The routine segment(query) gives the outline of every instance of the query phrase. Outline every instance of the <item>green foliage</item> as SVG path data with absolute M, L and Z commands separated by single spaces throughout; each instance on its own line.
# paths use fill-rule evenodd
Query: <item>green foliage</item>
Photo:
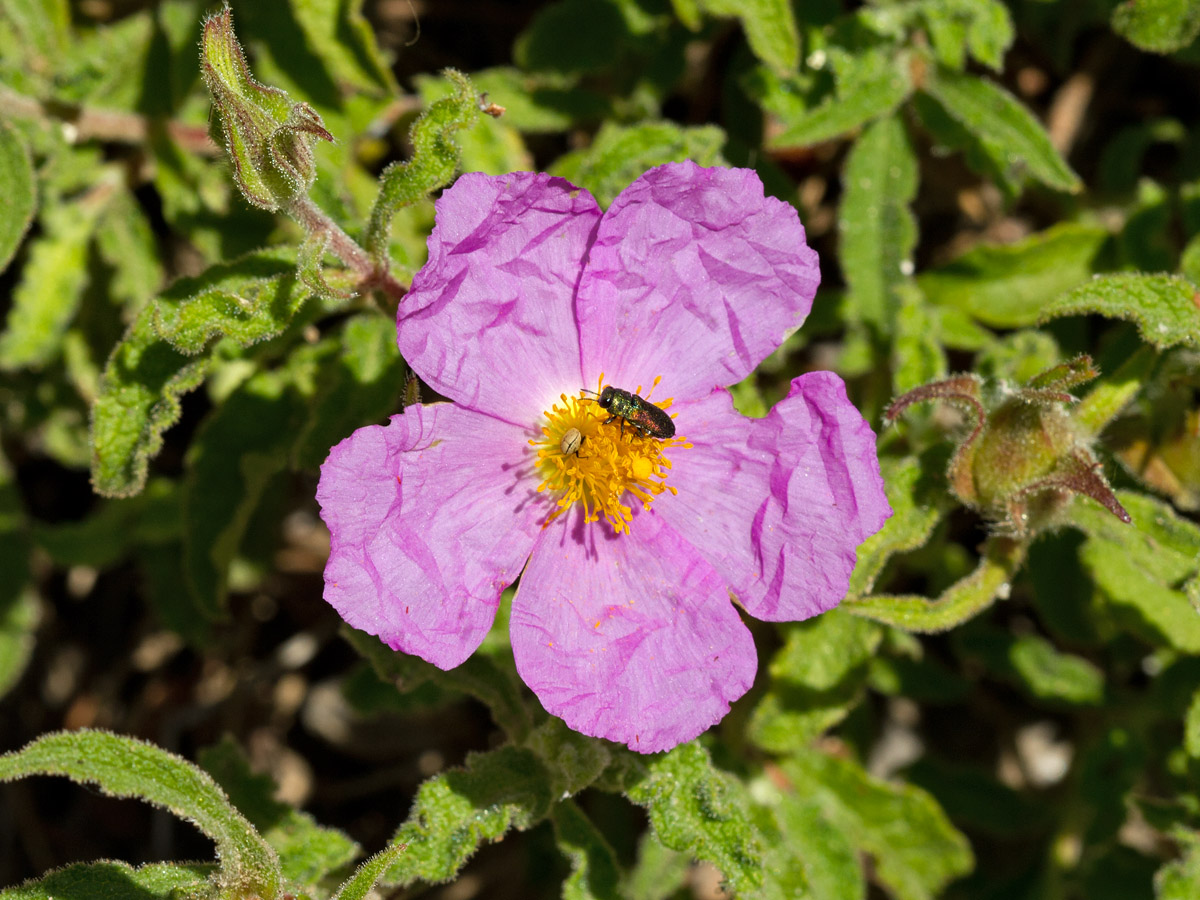
M 1169 53 L 1182 49 L 1192 43 L 1200 31 L 1200 3 L 1192 0 L 1125 0 L 1112 12 L 1112 27 L 1117 33 L 1141 49 L 1158 53 Z
M 264 900 L 278 896 L 281 874 L 275 852 L 236 809 L 210 777 L 190 763 L 152 745 L 100 731 L 48 734 L 21 750 L 0 756 L 0 782 L 37 774 L 65 776 L 80 784 L 93 784 L 110 796 L 140 798 L 190 821 L 215 842 L 220 865 L 219 896 L 232 899 L 256 892 Z
M 36 187 L 29 150 L 24 141 L 9 125 L 0 120 L 0 194 L 6 198 L 6 212 L 0 224 L 0 271 L 7 267 L 31 222 L 36 208 Z
M 1107 231 L 1098 227 L 1063 224 L 1015 243 L 997 246 L 981 245 L 944 266 L 921 274 L 916 280 L 930 303 L 958 308 L 987 325 L 1010 328 L 1035 324 L 1041 320 L 1047 307 L 1060 295 L 1085 282 L 1095 273 L 1096 258 L 1108 238 Z
M 992 82 L 944 69 L 927 73 L 922 89 L 940 105 L 946 114 L 970 132 L 990 161 L 1011 182 L 1024 181 L 1024 172 L 1053 189 L 1074 192 L 1081 190 L 1081 181 L 1054 148 L 1045 132 L 1025 108 L 1009 93 Z
M 418 880 L 435 883 L 449 879 L 462 867 L 483 841 L 499 841 L 511 828 L 526 829 L 546 815 L 551 803 L 548 774 L 534 753 L 510 745 L 484 754 L 470 754 L 463 768 L 449 771 L 425 782 L 418 792 L 408 819 L 395 835 L 394 844 L 406 844 L 408 851 L 400 856 L 385 877 L 384 884 L 406 885 Z
M 179 865 L 158 863 L 135 868 L 125 863 L 108 861 L 93 863 L 76 863 L 18 887 L 0 890 L 0 900 L 177 900 L 182 897 L 203 895 L 209 886 L 209 866 L 194 864 Z
M 647 810 L 651 825 L 659 840 L 667 847 L 715 863 L 732 889 L 741 893 L 762 886 L 761 845 L 749 827 L 750 817 L 749 799 L 740 781 L 714 767 L 706 750 L 696 743 L 688 743 L 652 760 L 634 780 L 627 793 L 630 799 Z
M 917 192 L 917 163 L 903 125 L 896 117 L 879 120 L 863 131 L 847 161 L 845 171 L 846 189 L 840 210 L 841 258 L 848 287 L 847 303 L 855 316 L 885 332 L 894 331 L 898 305 L 894 290 L 913 271 L 912 255 L 917 239 L 916 222 L 909 207 Z
M 320 827 L 311 816 L 273 798 L 278 787 L 269 776 L 253 773 L 245 757 L 232 738 L 226 736 L 221 742 L 200 752 L 199 763 L 213 778 L 236 806 L 278 855 L 281 872 L 289 884 L 310 887 L 319 885 L 322 879 L 349 863 L 360 854 L 359 845 L 338 830 Z M 363 866 L 375 865 L 377 874 L 382 870 L 377 857 Z
M 1161 349 L 1179 344 L 1200 345 L 1200 288 L 1183 276 L 1139 274 L 1113 274 L 1097 278 L 1051 300 L 1043 312 L 1043 318 L 1093 313 L 1135 322 L 1144 341 Z
M 460 150 L 453 140 L 454 132 L 474 124 L 479 114 L 479 98 L 468 79 L 456 70 L 446 70 L 445 76 L 455 87 L 456 95 L 435 102 L 414 124 L 410 137 L 414 154 L 408 162 L 392 164 L 381 173 L 379 190 L 366 231 L 366 248 L 377 262 L 383 261 L 387 251 L 392 221 L 398 210 L 428 196 L 432 191 L 449 183 L 458 167 Z
M 798 795 L 808 797 L 832 826 L 844 832 L 856 848 L 872 856 L 879 879 L 898 900 L 918 900 L 935 897 L 949 881 L 970 871 L 973 861 L 967 841 L 951 825 L 936 802 L 924 791 L 908 785 L 897 786 L 874 779 L 856 764 L 813 751 L 803 751 L 784 761 L 782 767 Z
M 1200 240 L 1199 119 L 1188 102 L 1200 6 L 1191 0 L 1064 4 L 963 0 L 850 3 L 839 0 L 552 0 L 424 5 L 417 20 L 402 5 L 323 0 L 234 4 L 234 14 L 194 0 L 118 4 L 9 0 L 0 19 L 0 266 L 6 287 L 0 357 L 0 685 L 10 750 L 48 730 L 97 723 L 192 751 L 210 773 L 143 742 L 96 731 L 56 732 L 0 759 L 0 780 L 48 772 L 171 810 L 217 842 L 217 863 L 75 863 L 0 893 L 0 900 L 60 898 L 350 900 L 465 878 L 446 892 L 548 896 L 658 900 L 711 893 L 784 900 L 1194 897 L 1200 890 L 1200 619 Z M 755 167 L 769 194 L 797 207 L 824 277 L 808 323 L 733 391 L 739 411 L 763 417 L 802 371 L 835 368 L 879 440 L 881 475 L 894 516 L 860 546 L 844 606 L 800 623 L 748 622 L 761 668 L 751 691 L 702 739 L 651 757 L 570 730 L 523 687 L 508 640 L 509 587 L 492 630 L 469 660 L 447 672 L 337 623 L 320 596 L 328 541 L 312 497 L 318 470 L 337 441 L 431 396 L 398 355 L 395 316 L 426 253 L 435 196 L 462 171 L 549 171 L 591 192 L 604 208 L 649 167 L 677 160 Z M 89 816 L 87 793 L 69 788 L 47 801 L 34 780 L 12 795 L 18 839 L 1 834 L 0 883 L 36 874 L 40 861 L 159 851 L 161 833 L 129 835 Z M 971 442 L 976 403 L 1021 420 L 1025 447 L 994 440 L 981 470 L 952 449 Z M 913 391 L 924 403 L 890 428 L 879 413 Z M 1119 488 L 1108 507 L 1068 494 L 1108 480 Z M 1072 472 L 1037 469 L 1066 445 L 1077 452 Z M 74 840 L 79 820 L 102 825 Z

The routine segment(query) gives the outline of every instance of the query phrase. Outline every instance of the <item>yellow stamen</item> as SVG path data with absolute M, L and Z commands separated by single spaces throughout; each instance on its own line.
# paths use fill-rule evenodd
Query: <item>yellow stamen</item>
M 619 419 L 605 425 L 609 413 L 597 404 L 594 397 L 581 390 L 577 396 L 560 395 L 561 404 L 557 403 L 546 413 L 547 423 L 541 429 L 543 439 L 528 442 L 535 448 L 544 479 L 536 490 L 557 496 L 556 507 L 547 517 L 543 528 L 577 502 L 582 505 L 586 522 L 599 521 L 602 515 L 617 533 L 628 532 L 633 508 L 623 502 L 627 492 L 647 510 L 658 495 L 666 491 L 677 493 L 675 488 L 664 483 L 671 465 L 664 452 L 671 447 L 691 448 L 691 444 L 682 436 L 660 439 L 644 436 L 639 429 Z M 574 453 L 564 452 L 575 443 L 563 439 L 570 429 L 577 429 L 582 439 Z M 655 405 L 665 409 L 672 405 L 669 399 Z M 596 394 L 604 387 L 601 374 Z

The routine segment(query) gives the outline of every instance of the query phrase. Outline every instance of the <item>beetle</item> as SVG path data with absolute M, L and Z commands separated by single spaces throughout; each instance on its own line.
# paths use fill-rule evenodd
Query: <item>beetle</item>
M 583 441 L 583 437 L 579 429 L 571 427 L 563 435 L 560 447 L 562 454 L 565 456 L 577 453 L 580 448 Z
M 608 424 L 617 419 L 621 419 L 621 433 L 623 437 L 623 427 L 626 422 L 641 432 L 644 436 L 665 439 L 673 437 L 676 431 L 674 421 L 664 410 L 637 394 L 609 385 L 602 389 L 596 401 L 600 407 L 608 411 L 610 415 L 604 424 Z

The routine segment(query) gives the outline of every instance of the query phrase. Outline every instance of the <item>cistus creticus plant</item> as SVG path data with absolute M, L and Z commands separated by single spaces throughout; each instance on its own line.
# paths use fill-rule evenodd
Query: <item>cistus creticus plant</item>
M 446 670 L 460 664 L 478 647 L 492 624 L 504 588 L 521 577 L 511 608 L 510 637 L 517 671 L 545 708 L 576 730 L 650 752 L 673 748 L 718 722 L 753 683 L 757 665 L 754 642 L 737 609 L 769 621 L 801 620 L 833 608 L 846 592 L 858 545 L 889 518 L 872 430 L 848 399 L 841 379 L 829 372 L 804 373 L 764 419 L 737 414 L 727 387 L 743 379 L 806 319 L 819 281 L 818 261 L 792 206 L 766 196 L 755 172 L 683 163 L 652 168 L 621 193 L 605 213 L 585 190 L 547 174 L 463 175 L 438 201 L 428 260 L 397 313 L 398 343 L 404 358 L 427 385 L 454 402 L 412 405 L 385 425 L 363 427 L 334 447 L 322 469 L 318 497 L 332 540 L 324 595 L 348 623 Z M 598 405 L 607 385 L 621 385 L 674 425 L 672 435 L 658 438 Z M 568 452 L 576 429 L 586 453 Z

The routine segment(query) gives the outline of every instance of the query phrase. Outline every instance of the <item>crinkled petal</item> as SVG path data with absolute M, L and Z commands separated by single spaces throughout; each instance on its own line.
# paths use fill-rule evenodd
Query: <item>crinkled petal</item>
M 758 176 L 749 169 L 701 168 L 688 161 L 650 169 L 619 196 L 602 218 L 579 290 L 578 307 L 585 383 L 590 387 L 602 371 L 607 382 L 631 391 L 663 375 L 662 394 L 681 400 L 706 397 L 714 388 L 740 382 L 806 318 L 820 279 L 817 254 L 805 244 L 805 232 L 793 207 L 765 196 Z
M 575 289 L 600 212 L 592 196 L 559 178 L 525 172 L 493 177 L 475 173 L 462 176 L 436 203 L 436 227 L 428 240 L 429 257 L 397 311 L 398 342 L 402 355 L 427 385 L 461 404 L 523 426 L 533 421 L 563 392 L 583 387 L 574 304 Z
M 790 393 L 763 419 L 747 419 L 734 411 L 729 393 L 719 390 L 704 400 L 675 407 L 677 430 L 688 437 L 694 447 L 673 451 L 669 483 L 678 488 L 678 496 L 658 498 L 653 509 L 718 570 L 746 610 L 760 619 L 775 621 L 803 620 L 833 607 L 845 596 L 859 543 L 880 529 L 892 512 L 884 493 L 873 431 L 847 398 L 842 380 L 831 372 L 813 372 L 793 380 Z
M 513 603 L 510 632 L 518 672 L 547 710 L 581 733 L 625 743 L 633 750 L 651 752 L 668 749 L 698 735 L 719 720 L 754 681 L 757 656 L 751 636 L 733 606 L 721 577 L 678 536 L 651 515 L 636 515 L 631 535 L 618 536 L 602 525 L 549 527 L 535 548 Z
M 449 404 L 410 407 L 386 426 L 364 426 L 334 447 L 322 467 L 317 497 L 331 535 L 331 552 L 325 571 L 325 598 L 351 626 L 378 636 L 395 649 L 417 655 L 446 670 L 461 663 L 478 647 L 493 621 L 501 590 L 519 575 L 533 545 L 545 509 L 529 461 L 528 435 L 506 422 Z

